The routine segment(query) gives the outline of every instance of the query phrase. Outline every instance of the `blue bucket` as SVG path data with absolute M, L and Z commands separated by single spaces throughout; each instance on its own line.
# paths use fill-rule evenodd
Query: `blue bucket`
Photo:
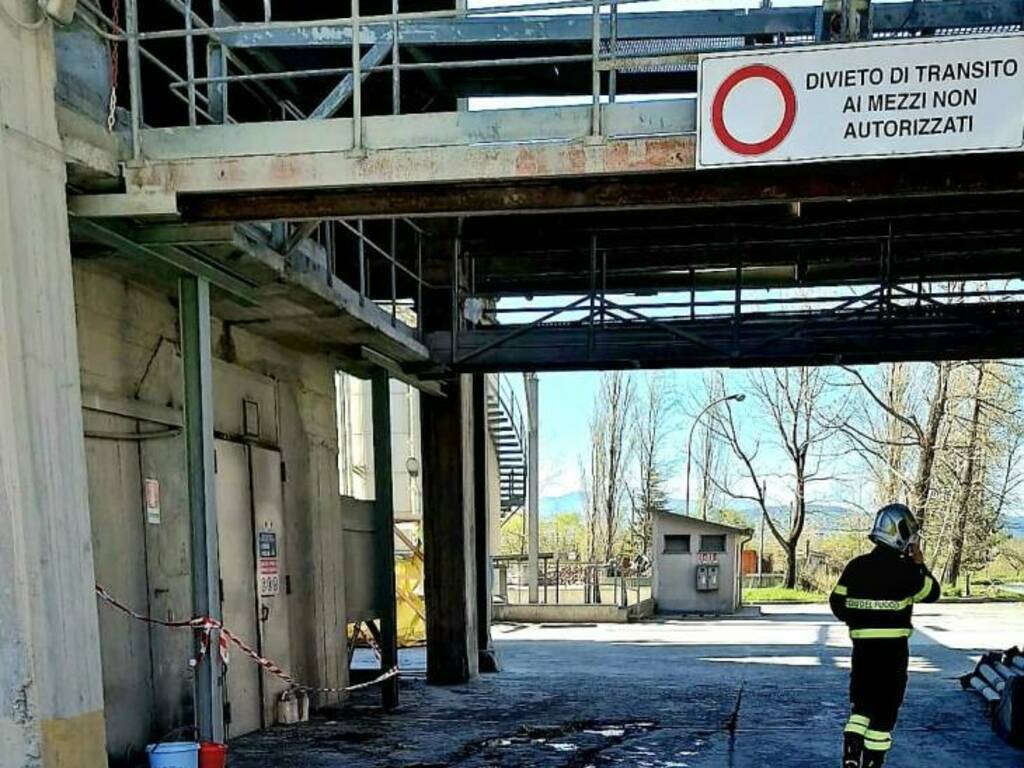
M 157 744 L 149 744 L 146 749 L 150 768 L 198 768 L 198 758 L 199 744 L 194 742 L 164 742 Z

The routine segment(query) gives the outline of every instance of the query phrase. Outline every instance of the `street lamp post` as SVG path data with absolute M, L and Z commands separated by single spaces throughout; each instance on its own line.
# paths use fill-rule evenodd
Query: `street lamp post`
M 690 485 L 692 457 L 692 442 L 694 431 L 704 414 L 717 405 L 723 402 L 730 401 L 741 402 L 745 399 L 745 395 L 741 393 L 734 393 L 717 399 L 711 402 L 701 410 L 695 418 L 689 432 L 687 451 L 686 488 L 686 500 L 684 512 L 686 515 L 690 515 Z

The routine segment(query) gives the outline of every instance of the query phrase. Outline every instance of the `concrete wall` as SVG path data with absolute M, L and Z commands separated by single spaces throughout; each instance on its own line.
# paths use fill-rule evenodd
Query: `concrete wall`
M 740 544 L 746 537 L 745 533 L 699 520 L 672 514 L 656 515 L 654 526 L 653 596 L 660 612 L 733 613 L 740 605 L 739 569 Z M 702 534 L 726 534 L 726 551 L 715 556 L 719 569 L 719 590 L 711 592 L 697 592 L 696 578 L 699 562 L 700 538 Z M 665 536 L 670 534 L 691 535 L 690 553 L 674 554 L 665 552 Z
M 371 381 L 346 374 L 338 374 L 338 398 L 339 430 L 343 436 L 339 452 L 339 467 L 342 494 L 357 499 L 369 500 L 374 496 L 372 408 Z M 409 470 L 411 458 L 418 469 L 422 467 L 420 430 L 419 391 L 404 382 L 392 378 L 390 382 L 392 473 L 394 515 L 397 523 L 418 523 L 421 518 L 422 503 L 421 470 L 414 475 Z M 397 539 L 396 545 L 400 550 L 408 548 Z M 415 531 L 416 526 L 410 526 L 410 531 Z
M 375 507 L 373 502 L 343 497 L 342 506 L 345 536 L 346 598 L 346 609 L 349 622 L 367 621 L 378 618 L 380 614 L 376 598 L 379 593 L 378 576 L 380 572 L 374 564 L 377 559 L 375 532 Z
M 0 767 L 95 768 L 105 765 L 103 700 L 86 481 L 65 190 L 65 168 L 54 108 L 55 58 L 50 24 L 37 25 L 38 4 L 29 0 L 0 0 L 0 111 L 0 566 Z
M 167 297 L 133 285 L 89 262 L 78 262 L 74 270 L 82 385 L 87 405 L 86 420 L 93 541 L 97 551 L 97 579 L 127 603 L 155 616 L 178 619 L 192 615 L 184 437 L 176 435 L 142 441 L 101 439 L 114 433 L 165 431 L 181 414 L 182 394 L 176 306 Z M 214 423 L 218 437 L 278 448 L 284 463 L 284 557 L 289 569 L 290 659 L 279 659 L 301 682 L 336 687 L 346 683 L 344 564 L 343 530 L 338 472 L 334 369 L 327 358 L 293 352 L 244 331 L 215 322 Z M 192 653 L 191 633 L 154 627 L 150 630 L 104 607 L 100 612 L 109 751 L 114 759 L 128 759 L 139 746 L 192 719 L 191 685 L 187 663 Z M 160 524 L 146 523 L 141 484 L 146 477 L 160 481 Z M 243 401 L 257 404 L 260 423 L 245 423 Z M 240 654 L 233 654 L 233 664 L 248 663 Z
M 392 471 L 394 514 L 396 522 L 420 522 L 422 513 L 421 469 L 422 465 L 420 425 L 420 391 L 396 379 L 391 379 L 389 384 L 391 393 Z M 409 471 L 410 458 L 418 469 L 414 477 Z
M 492 608 L 494 621 L 533 623 L 627 623 L 631 615 L 629 609 L 611 605 L 605 605 L 503 604 L 494 604 Z

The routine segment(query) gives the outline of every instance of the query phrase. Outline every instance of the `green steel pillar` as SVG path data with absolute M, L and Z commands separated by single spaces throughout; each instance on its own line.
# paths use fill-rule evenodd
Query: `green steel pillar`
M 214 472 L 214 431 L 212 373 L 212 348 L 209 281 L 199 277 L 185 276 L 179 279 L 179 304 L 184 385 L 184 418 L 186 442 L 191 539 L 193 598 L 193 614 L 221 619 L 221 606 L 219 587 L 218 536 Z M 216 632 L 208 652 L 196 668 L 195 700 L 196 720 L 201 741 L 224 742 L 223 688 Z

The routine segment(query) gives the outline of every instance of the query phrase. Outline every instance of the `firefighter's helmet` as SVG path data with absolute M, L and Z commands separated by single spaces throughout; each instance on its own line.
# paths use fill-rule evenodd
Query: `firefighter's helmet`
M 910 509 L 904 505 L 896 503 L 887 505 L 880 509 L 877 514 L 874 525 L 869 535 L 870 539 L 876 543 L 890 547 L 902 553 L 907 553 L 920 536 L 920 526 Z

